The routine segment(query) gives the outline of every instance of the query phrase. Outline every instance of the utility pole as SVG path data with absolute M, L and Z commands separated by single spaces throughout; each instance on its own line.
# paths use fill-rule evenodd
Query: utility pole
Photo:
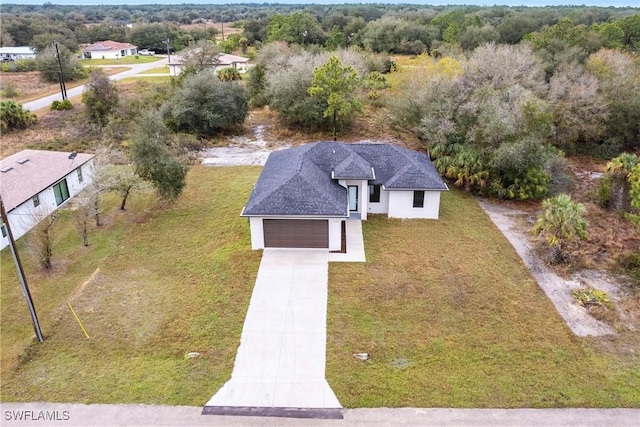
M 10 248 L 17 271 L 22 289 L 28 305 L 31 315 L 35 333 L 39 341 L 43 343 L 43 338 L 36 312 L 33 302 L 26 280 L 19 256 L 15 247 L 15 243 L 8 218 L 6 213 L 2 199 L 0 197 L 0 216 L 2 220 L 2 224 L 1 226 L 6 232 L 9 242 Z
M 58 76 L 59 74 L 59 80 L 61 91 L 61 93 L 63 101 L 68 99 L 67 96 L 66 86 L 65 84 L 63 70 L 57 41 L 56 43 L 55 41 L 56 57 L 58 61 L 59 69 Z
M 163 42 L 165 43 L 167 47 L 168 63 L 171 63 L 170 52 L 170 39 L 168 38 Z

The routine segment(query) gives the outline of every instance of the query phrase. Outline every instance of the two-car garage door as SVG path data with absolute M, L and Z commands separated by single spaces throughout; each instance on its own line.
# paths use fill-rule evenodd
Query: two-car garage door
M 328 220 L 278 219 L 263 219 L 264 241 L 264 247 L 299 248 L 329 248 Z

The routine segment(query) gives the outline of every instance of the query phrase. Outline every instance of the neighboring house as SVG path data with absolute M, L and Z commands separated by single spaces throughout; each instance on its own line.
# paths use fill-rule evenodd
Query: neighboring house
M 112 41 L 100 41 L 82 48 L 83 57 L 86 59 L 115 59 L 127 56 L 136 55 L 137 51 L 137 46 L 131 44 Z
M 17 239 L 22 236 L 41 220 L 64 204 L 89 184 L 92 180 L 93 155 L 88 154 L 33 150 L 24 150 L 0 161 L 0 196 L 4 205 L 14 238 Z M 8 238 L 3 225 L 0 249 L 5 248 L 8 244 Z
M 326 248 L 333 251 L 341 250 L 344 230 L 344 221 L 349 219 L 366 220 L 368 214 L 385 214 L 393 218 L 422 218 L 437 219 L 439 215 L 440 192 L 448 190 L 427 155 L 390 144 L 350 144 L 335 142 L 318 142 L 271 153 L 248 201 L 240 216 L 249 217 L 253 250 L 267 247 Z
M 24 59 L 36 59 L 36 52 L 33 48 L 26 46 L 22 46 L 20 47 L 0 47 L 0 61 L 14 61 Z
M 225 68 L 235 68 L 239 73 L 243 73 L 247 72 L 248 66 L 248 58 L 241 57 L 229 54 L 219 54 L 211 58 L 211 62 L 207 65 L 215 72 Z M 189 53 L 182 55 L 173 55 L 170 60 L 169 64 L 170 70 L 170 75 L 175 76 L 179 75 L 182 71 L 184 64 L 188 59 Z M 193 50 L 193 54 L 197 54 Z

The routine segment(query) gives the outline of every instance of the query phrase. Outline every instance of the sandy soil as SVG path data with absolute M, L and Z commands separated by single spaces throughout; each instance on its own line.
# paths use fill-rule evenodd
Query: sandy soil
M 614 294 L 619 290 L 620 286 L 609 278 L 594 270 L 582 270 L 574 273 L 571 280 L 565 280 L 547 267 L 535 250 L 526 230 L 528 227 L 521 222 L 526 213 L 521 211 L 482 200 L 480 205 L 513 246 L 542 289 L 555 306 L 557 310 L 574 333 L 579 336 L 593 336 L 612 335 L 616 332 L 611 326 L 592 317 L 585 308 L 574 302 L 570 291 L 587 285 Z

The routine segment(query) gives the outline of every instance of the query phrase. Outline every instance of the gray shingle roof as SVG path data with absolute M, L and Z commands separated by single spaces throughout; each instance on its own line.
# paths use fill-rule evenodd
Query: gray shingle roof
M 63 152 L 36 150 L 27 149 L 1 160 L 0 169 L 4 171 L 0 173 L 0 196 L 8 212 L 31 198 L 35 195 L 52 185 L 92 159 L 93 155 L 78 152 L 74 159 L 69 159 L 70 152 Z
M 448 190 L 426 154 L 387 144 L 348 144 L 336 142 L 319 142 L 271 153 L 257 182 L 242 215 L 257 216 L 282 215 L 319 216 L 348 216 L 347 189 L 339 185 L 337 179 L 366 179 L 375 184 L 382 184 L 388 190 L 399 189 Z

